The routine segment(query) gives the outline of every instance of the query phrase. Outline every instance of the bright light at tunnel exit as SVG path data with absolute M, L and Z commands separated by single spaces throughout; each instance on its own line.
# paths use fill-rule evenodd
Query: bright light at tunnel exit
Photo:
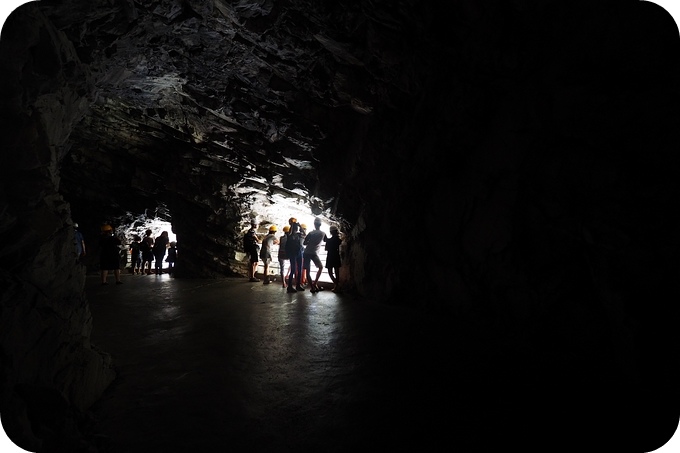
M 277 228 L 276 235 L 278 239 L 283 233 L 283 227 L 288 224 L 289 219 L 294 216 L 300 224 L 305 224 L 308 232 L 314 229 L 314 220 L 318 217 L 322 220 L 321 230 L 330 238 L 330 226 L 334 225 L 340 227 L 339 222 L 331 220 L 328 211 L 316 216 L 311 214 L 309 206 L 298 199 L 275 195 L 272 199 L 268 200 L 263 197 L 256 197 L 248 217 L 242 218 L 242 229 L 239 234 L 245 234 L 250 227 L 250 219 L 253 218 L 258 223 L 258 236 L 262 239 L 267 233 L 270 226 L 274 224 Z M 179 253 L 181 253 L 181 239 L 177 239 L 176 234 L 172 232 L 172 223 L 158 218 L 148 218 L 143 215 L 138 217 L 131 223 L 121 222 L 121 231 L 124 238 L 124 246 L 129 246 L 135 234 L 143 238 L 147 229 L 151 229 L 153 238 L 160 236 L 163 231 L 167 231 L 171 242 L 175 240 L 178 244 Z M 331 283 L 326 266 L 326 252 L 323 242 L 319 249 L 319 256 L 324 268 L 319 280 L 321 282 Z M 269 277 L 279 277 L 278 252 L 278 244 L 272 250 L 274 258 L 269 268 Z M 245 253 L 236 250 L 236 259 L 246 261 Z M 257 273 L 261 275 L 264 271 L 264 263 L 260 260 L 258 264 Z M 316 277 L 317 268 L 312 262 L 311 269 L 312 278 Z M 127 219 L 133 216 L 128 213 Z
M 136 223 L 123 229 L 124 236 L 127 242 L 125 245 L 127 245 L 132 241 L 133 235 L 137 234 L 142 239 L 145 235 L 146 230 L 150 229 L 152 232 L 152 237 L 155 238 L 159 237 L 163 231 L 168 231 L 169 241 L 177 241 L 176 235 L 172 231 L 172 226 L 170 222 L 158 219 L 145 219 L 143 224 Z
M 317 216 L 310 213 L 310 209 L 308 205 L 296 199 L 275 195 L 273 203 L 268 203 L 261 200 L 253 206 L 251 214 L 258 224 L 258 235 L 261 239 L 266 235 L 270 225 L 276 225 L 277 229 L 276 236 L 280 237 L 283 232 L 283 227 L 288 224 L 289 218 L 293 217 L 297 219 L 298 223 L 306 225 L 308 232 L 314 229 L 314 219 L 318 217 L 322 222 L 320 230 L 330 237 L 330 226 L 334 225 L 340 227 L 339 223 L 330 219 L 329 213 L 322 213 Z M 319 256 L 324 267 L 323 271 L 319 279 L 320 282 L 331 283 L 326 266 L 326 253 L 323 241 L 319 250 Z M 273 259 L 269 269 L 270 276 L 279 276 L 279 269 L 277 257 L 278 245 L 273 248 Z M 256 273 L 261 275 L 264 271 L 264 264 L 260 259 Z M 242 235 L 250 228 L 249 219 L 245 217 Z M 317 269 L 312 262 L 310 270 L 313 279 L 316 275 Z M 237 259 L 241 258 L 244 254 L 237 252 Z

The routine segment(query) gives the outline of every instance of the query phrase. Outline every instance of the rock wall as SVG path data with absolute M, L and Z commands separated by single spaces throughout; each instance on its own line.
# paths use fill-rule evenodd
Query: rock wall
M 578 9 L 553 2 L 542 7 L 514 4 L 463 2 L 432 17 L 420 39 L 451 43 L 430 48 L 437 56 L 403 73 L 417 76 L 423 88 L 396 109 L 378 112 L 379 121 L 357 127 L 368 131 L 353 149 L 339 207 L 354 223 L 350 256 L 353 279 L 361 293 L 389 302 L 449 315 L 452 329 L 470 329 L 503 357 L 498 372 L 511 376 L 514 367 L 535 371 L 540 386 L 565 385 L 567 398 L 600 398 L 608 408 L 620 403 L 632 411 L 652 411 L 653 402 L 676 394 L 671 383 L 679 377 L 663 359 L 678 354 L 673 332 L 678 318 L 678 265 L 680 216 L 674 207 L 680 194 L 678 144 L 678 28 L 665 10 L 647 2 L 592 6 L 584 16 Z
M 90 323 L 81 272 L 71 254 L 71 209 L 93 214 L 84 224 L 131 209 L 142 212 L 162 202 L 173 212 L 173 226 L 189 252 L 177 271 L 187 276 L 231 275 L 242 271 L 232 257 L 239 246 L 238 230 L 252 207 L 251 196 L 267 201 L 276 190 L 298 195 L 304 188 L 317 211 L 331 207 L 345 227 L 347 258 L 342 275 L 359 296 L 448 316 L 452 327 L 470 329 L 498 349 L 509 367 L 535 367 L 543 382 L 565 382 L 614 395 L 622 388 L 634 389 L 624 399 L 638 409 L 670 392 L 678 377 L 665 363 L 678 352 L 675 337 L 679 242 L 678 187 L 678 31 L 669 15 L 650 2 L 597 2 L 584 13 L 577 5 L 548 2 L 463 1 L 452 4 L 375 1 L 350 4 L 216 2 L 69 2 L 50 12 L 50 21 L 36 8 L 27 8 L 6 23 L 0 48 L 4 69 L 1 78 L 3 134 L 1 223 L 2 233 L 2 411 L 18 422 L 8 430 L 32 448 L 44 441 L 77 437 L 71 411 L 86 408 L 113 377 L 107 357 L 88 342 Z M 59 426 L 35 415 L 43 409 L 31 395 L 50 401 Z
M 3 289 L 0 304 L 0 409 L 4 429 L 17 445 L 30 451 L 42 451 L 60 448 L 74 452 L 81 440 L 78 421 L 87 408 L 95 401 L 114 378 L 110 357 L 90 343 L 91 317 L 84 290 L 84 268 L 76 264 L 70 208 L 59 192 L 59 165 L 68 149 L 67 142 L 72 124 L 82 116 L 88 104 L 86 74 L 79 73 L 78 63 L 69 44 L 38 12 L 19 9 L 4 26 L 0 46 L 0 58 L 3 63 L 0 85 L 3 93 L 2 120 L 5 126 L 2 136 L 2 205 L 0 217 L 3 245 L 1 250 L 0 283 Z

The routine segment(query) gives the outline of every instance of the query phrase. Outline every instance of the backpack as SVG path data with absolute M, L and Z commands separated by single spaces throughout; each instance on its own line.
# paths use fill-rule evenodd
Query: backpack
M 301 234 L 297 233 L 293 233 L 288 236 L 286 241 L 285 248 L 286 253 L 289 258 L 298 254 L 302 249 L 302 238 Z
M 243 237 L 243 247 L 245 252 L 259 251 L 259 246 L 257 242 L 257 237 L 254 230 L 252 229 L 247 231 Z

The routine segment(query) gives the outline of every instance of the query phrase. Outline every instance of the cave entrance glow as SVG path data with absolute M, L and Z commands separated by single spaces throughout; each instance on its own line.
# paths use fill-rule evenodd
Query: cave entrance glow
M 135 217 L 128 212 L 126 218 L 134 217 L 133 221 L 121 222 L 120 229 L 122 233 L 120 238 L 123 243 L 123 250 L 126 255 L 125 260 L 125 266 L 121 268 L 124 271 L 131 271 L 131 262 L 129 246 L 133 241 L 134 236 L 137 235 L 143 239 L 147 230 L 151 230 L 153 239 L 160 236 L 163 231 L 167 231 L 170 241 L 177 241 L 176 235 L 172 230 L 172 224 L 169 222 L 158 217 L 152 218 L 144 216 L 139 216 Z M 167 264 L 163 267 L 167 267 Z
M 299 223 L 306 225 L 309 233 L 314 227 L 314 220 L 317 216 L 322 220 L 321 230 L 330 238 L 330 226 L 336 226 L 343 232 L 341 219 L 337 219 L 328 211 L 321 212 L 315 216 L 307 198 L 286 196 L 282 194 L 262 194 L 254 195 L 251 191 L 252 207 L 249 218 L 245 218 L 241 234 L 245 234 L 249 227 L 250 218 L 255 219 L 258 224 L 258 237 L 263 238 L 267 233 L 270 225 L 277 225 L 277 239 L 283 232 L 283 227 L 288 224 L 289 217 L 295 217 Z M 331 283 L 326 266 L 326 252 L 323 242 L 318 253 L 324 268 L 319 281 L 325 283 Z M 280 276 L 280 271 L 277 257 L 279 245 L 274 245 L 272 252 L 273 260 L 269 267 L 269 276 Z M 241 251 L 237 251 L 235 259 L 245 261 L 248 257 Z M 264 264 L 260 259 L 256 273 L 263 276 Z M 312 278 L 316 276 L 317 267 L 312 263 L 310 269 Z

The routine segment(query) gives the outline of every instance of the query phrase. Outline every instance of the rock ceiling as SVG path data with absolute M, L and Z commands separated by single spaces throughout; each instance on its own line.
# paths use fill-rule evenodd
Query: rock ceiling
M 517 351 L 532 371 L 548 363 L 577 380 L 589 379 L 602 351 L 619 383 L 658 391 L 638 395 L 641 401 L 665 401 L 678 372 L 661 367 L 679 351 L 671 333 L 677 331 L 678 267 L 680 140 L 680 42 L 677 25 L 656 4 L 638 1 L 564 2 L 545 0 L 432 1 L 192 0 L 44 0 L 25 4 L 4 24 L 0 45 L 1 153 L 0 229 L 5 239 L 2 249 L 0 330 L 3 350 L 2 396 L 25 426 L 42 418 L 42 405 L 26 411 L 16 389 L 25 383 L 48 382 L 53 393 L 82 408 L 93 402 L 111 379 L 107 363 L 88 344 L 92 320 L 83 290 L 85 275 L 73 260 L 73 220 L 95 238 L 101 220 L 161 214 L 169 216 L 181 247 L 185 275 L 237 275 L 239 236 L 249 216 L 283 223 L 288 215 L 270 219 L 272 202 L 344 223 L 348 250 L 342 276 L 359 297 L 467 319 L 497 332 L 503 351 Z M 660 371 L 660 377 L 646 373 L 645 364 Z M 404 338 L 423 333 L 403 331 Z
M 377 10 L 368 15 L 359 7 L 343 3 L 250 1 L 167 1 L 73 3 L 45 9 L 73 44 L 78 60 L 85 63 L 93 102 L 70 136 L 73 147 L 63 170 L 64 187 L 73 197 L 116 192 L 116 199 L 102 200 L 105 205 L 135 207 L 130 197 L 121 197 L 128 187 L 151 199 L 165 200 L 170 190 L 193 202 L 219 206 L 234 196 L 263 207 L 278 195 L 280 199 L 303 199 L 318 214 L 331 208 L 339 182 L 337 172 L 327 172 L 322 187 L 318 182 L 322 143 L 331 135 L 344 134 L 339 118 L 371 114 L 376 103 L 384 104 L 407 87 L 399 87 L 399 56 L 379 48 L 381 35 L 398 32 L 408 18 L 398 9 Z M 366 48 L 367 38 L 374 42 Z
M 406 2 L 227 1 L 221 0 L 77 1 L 29 3 L 20 10 L 38 30 L 22 52 L 27 53 L 21 99 L 37 99 L 31 108 L 40 112 L 46 136 L 59 155 L 59 191 L 70 204 L 75 220 L 94 231 L 100 221 L 128 222 L 145 215 L 166 217 L 187 246 L 188 236 L 200 231 L 206 242 L 192 245 L 215 254 L 194 261 L 218 262 L 216 273 L 235 266 L 218 257 L 233 257 L 241 230 L 251 216 L 262 222 L 282 223 L 291 215 L 323 216 L 327 222 L 358 225 L 366 196 L 380 200 L 375 184 L 392 186 L 394 141 L 403 141 L 404 127 L 420 127 L 409 123 L 428 78 L 441 63 L 434 59 L 432 22 L 437 20 L 429 6 Z M 384 147 L 389 158 L 386 166 L 370 148 Z M 388 180 L 376 181 L 379 171 L 388 175 Z M 377 118 L 381 127 L 371 129 Z

